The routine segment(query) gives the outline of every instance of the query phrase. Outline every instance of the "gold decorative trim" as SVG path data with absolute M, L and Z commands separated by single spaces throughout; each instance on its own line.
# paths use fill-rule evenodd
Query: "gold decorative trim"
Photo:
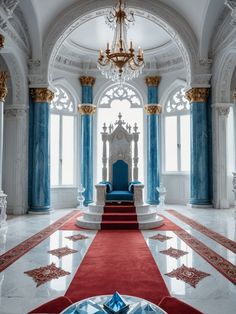
M 0 49 L 4 48 L 5 41 L 5 37 L 1 34 L 0 35 Z
M 233 93 L 233 96 L 236 103 L 236 88 Z
M 157 115 L 161 113 L 162 112 L 162 108 L 161 105 L 157 104 L 153 105 L 145 105 L 144 108 L 146 114 L 149 115 Z
M 47 88 L 32 88 L 30 91 L 31 94 L 34 102 L 38 103 L 39 102 L 44 102 L 51 103 L 54 97 L 54 93 L 50 90 Z
M 207 102 L 209 95 L 209 88 L 193 88 L 189 90 L 188 90 L 185 95 L 186 98 L 190 103 L 195 102 Z
M 96 106 L 94 105 L 79 105 L 78 108 L 79 113 L 82 115 L 93 115 L 96 111 Z
M 79 79 L 82 86 L 93 86 L 95 82 L 95 78 L 90 76 L 81 76 Z
M 160 82 L 161 78 L 160 76 L 147 76 L 145 79 L 145 81 L 147 86 L 158 86 Z
M 6 97 L 8 93 L 7 85 L 7 81 L 8 75 L 6 71 L 0 71 L 0 101 L 5 102 Z

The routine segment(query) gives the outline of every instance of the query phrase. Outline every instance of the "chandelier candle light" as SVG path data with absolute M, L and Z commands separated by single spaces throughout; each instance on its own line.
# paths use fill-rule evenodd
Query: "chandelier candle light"
M 129 23 L 134 23 L 134 14 L 132 10 L 127 9 L 125 4 L 120 0 L 119 1 L 116 6 L 109 11 L 106 17 L 106 22 L 114 31 L 114 35 L 111 50 L 108 42 L 105 54 L 101 49 L 100 51 L 97 65 L 98 67 L 106 78 L 122 83 L 137 77 L 141 73 L 144 66 L 144 61 L 143 52 L 140 47 L 136 56 L 133 46 L 132 41 L 130 41 L 130 45 L 128 50 L 127 35 L 127 30 L 129 26 Z

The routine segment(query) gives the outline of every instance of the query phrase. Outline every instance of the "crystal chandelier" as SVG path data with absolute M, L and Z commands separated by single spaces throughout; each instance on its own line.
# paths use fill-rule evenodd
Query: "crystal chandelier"
M 112 45 L 110 50 L 109 43 L 107 43 L 107 47 L 105 53 L 100 49 L 97 65 L 101 72 L 106 78 L 123 83 L 124 81 L 131 80 L 139 76 L 142 71 L 144 64 L 143 51 L 139 48 L 136 55 L 131 41 L 128 49 L 127 36 L 127 30 L 129 26 L 129 23 L 134 23 L 134 13 L 126 7 L 126 5 L 120 0 L 119 1 L 116 6 L 109 11 L 106 17 L 106 22 L 114 31 L 114 35 Z

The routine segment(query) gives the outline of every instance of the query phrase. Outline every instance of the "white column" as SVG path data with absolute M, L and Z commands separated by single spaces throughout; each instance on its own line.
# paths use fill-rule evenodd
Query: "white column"
M 7 81 L 7 72 L 2 71 L 4 72 L 0 72 L 0 228 L 5 225 L 6 225 L 6 217 L 7 219 L 6 211 L 7 203 L 6 198 L 7 200 L 7 195 L 3 193 L 2 188 L 2 171 L 3 151 L 3 112 L 5 99 L 8 93 L 6 81 Z
M 215 208 L 229 208 L 228 186 L 227 173 L 227 120 L 231 104 L 227 103 L 220 103 L 212 105 L 213 109 L 213 118 L 214 116 L 213 123 L 213 196 L 214 194 L 213 200 Z
M 4 161 L 3 180 L 4 188 L 8 196 L 8 213 L 19 215 L 26 213 L 28 208 L 27 193 L 28 169 L 28 105 L 10 105 L 5 107 L 4 113 L 5 115 L 5 128 L 4 126 L 5 133 L 4 137 L 5 137 Z
M 107 136 L 105 122 L 103 128 L 104 132 L 102 134 L 103 148 L 102 165 L 103 163 L 102 174 L 102 179 L 103 181 L 107 181 Z
M 138 159 L 139 161 L 138 154 L 138 144 L 139 134 L 140 133 L 136 132 L 133 134 L 134 144 L 134 150 L 133 165 L 134 163 L 133 172 L 133 180 L 138 180 Z

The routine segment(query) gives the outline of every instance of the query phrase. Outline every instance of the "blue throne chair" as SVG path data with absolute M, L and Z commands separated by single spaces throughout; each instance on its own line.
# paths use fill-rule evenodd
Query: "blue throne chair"
M 106 202 L 134 202 L 135 205 L 143 205 L 143 191 L 144 185 L 138 181 L 138 144 L 139 134 L 137 125 L 135 124 L 133 128 L 122 120 L 121 114 L 119 114 L 118 119 L 114 124 L 110 124 L 108 128 L 104 123 L 102 135 L 103 147 L 103 153 L 102 160 L 103 164 L 102 173 L 102 181 L 95 186 L 97 194 L 96 204 L 104 206 Z M 108 156 L 106 155 L 108 150 Z M 108 148 L 109 143 L 109 150 Z

